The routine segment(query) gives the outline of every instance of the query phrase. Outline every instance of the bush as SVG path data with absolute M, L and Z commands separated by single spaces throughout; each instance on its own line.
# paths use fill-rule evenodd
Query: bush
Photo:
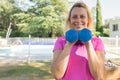
M 101 33 L 99 32 L 93 32 L 93 36 L 97 36 L 97 37 L 101 36 Z
M 6 37 L 7 32 L 1 31 L 0 32 L 0 36 L 2 37 Z
M 10 36 L 13 37 L 22 37 L 23 35 L 23 33 L 18 31 L 13 31 L 15 32 L 12 32 Z
M 108 37 L 109 37 L 109 29 L 104 29 L 103 36 Z

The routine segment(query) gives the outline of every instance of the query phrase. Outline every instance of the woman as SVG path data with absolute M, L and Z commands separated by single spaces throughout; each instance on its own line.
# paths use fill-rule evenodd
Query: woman
M 92 39 L 85 43 L 76 41 L 77 42 L 70 43 L 70 42 L 66 40 L 64 36 L 58 38 L 55 44 L 53 52 L 54 52 L 52 64 L 51 69 L 52 73 L 54 76 L 56 80 L 103 80 L 104 76 L 104 55 L 105 49 L 104 51 L 104 46 L 100 38 L 94 37 L 92 37 Z M 69 13 L 67 21 L 67 27 L 70 29 L 76 29 L 74 30 L 78 31 L 84 28 L 90 29 L 92 25 L 92 17 L 89 9 L 86 4 L 85 4 L 82 2 L 76 2 L 72 7 Z

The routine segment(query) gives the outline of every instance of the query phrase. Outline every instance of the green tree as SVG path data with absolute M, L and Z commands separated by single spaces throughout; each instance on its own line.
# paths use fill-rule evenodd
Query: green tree
M 17 36 L 18 37 L 25 36 L 29 36 L 24 34 L 28 33 L 27 28 L 28 30 L 28 25 L 31 20 L 31 15 L 22 11 L 21 12 L 15 13 L 12 15 L 14 21 L 13 21 L 15 26 L 17 27 L 13 29 L 15 30 L 13 30 L 11 36 L 13 37 Z
M 11 17 L 11 13 L 13 9 L 12 4 L 11 6 L 7 0 L 3 0 L 5 1 L 0 1 L 0 31 L 6 31 L 10 23 Z
M 39 34 L 35 36 L 44 37 L 52 37 L 59 36 L 63 34 L 63 30 L 62 30 L 64 26 L 64 23 L 67 10 L 67 1 L 61 0 L 33 0 L 36 2 L 36 6 L 33 8 L 28 10 L 28 11 L 36 14 L 36 16 L 34 16 L 29 25 L 30 29 L 31 30 L 29 31 L 34 30 L 33 33 L 35 34 Z
M 68 5 L 66 0 L 29 0 L 35 5 L 32 5 L 32 6 L 27 3 L 19 5 L 18 5 L 20 2 L 20 0 L 5 0 L 2 2 L 3 0 L 1 0 L 0 3 L 0 31 L 7 31 L 8 25 L 9 27 L 10 22 L 12 22 L 12 27 L 11 25 L 12 30 L 11 37 L 21 37 L 28 36 L 28 34 L 32 34 L 33 37 L 52 37 L 59 36 L 63 34 L 63 30 L 66 14 L 68 8 L 67 7 Z M 25 7 L 20 7 L 20 6 L 24 6 Z M 27 4 L 29 5 L 24 5 Z M 24 3 L 23 1 L 22 3 Z M 5 35 L 4 36 L 5 38 Z
M 100 0 L 97 0 L 96 11 L 96 31 L 99 32 L 102 37 L 103 34 L 103 27 L 102 18 L 101 11 Z
M 12 20 L 12 16 L 11 16 L 13 9 L 12 3 L 11 5 L 8 1 L 9 0 L 0 0 L 0 36 L 5 37 L 6 35 L 7 30 L 9 25 Z

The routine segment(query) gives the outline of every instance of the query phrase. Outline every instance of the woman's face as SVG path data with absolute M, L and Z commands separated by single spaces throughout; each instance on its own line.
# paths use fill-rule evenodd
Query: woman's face
M 74 7 L 71 12 L 70 21 L 71 28 L 72 28 L 78 31 L 82 29 L 83 28 L 87 28 L 88 22 L 88 17 L 86 9 L 81 7 Z

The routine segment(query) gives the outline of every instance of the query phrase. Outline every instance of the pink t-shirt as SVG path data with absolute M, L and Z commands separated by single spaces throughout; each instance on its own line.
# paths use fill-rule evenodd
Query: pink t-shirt
M 90 70 L 88 65 L 88 61 L 87 52 L 85 46 L 82 44 L 75 44 L 72 48 L 70 54 L 68 65 L 65 73 L 62 79 L 63 80 L 94 80 L 94 77 L 91 75 Z M 92 39 L 92 43 L 95 50 L 104 51 L 105 51 L 103 43 L 101 39 L 96 37 L 93 37 Z M 56 40 L 55 45 L 53 50 L 63 50 L 66 43 L 66 40 L 64 36 L 63 36 L 61 37 L 60 37 Z

